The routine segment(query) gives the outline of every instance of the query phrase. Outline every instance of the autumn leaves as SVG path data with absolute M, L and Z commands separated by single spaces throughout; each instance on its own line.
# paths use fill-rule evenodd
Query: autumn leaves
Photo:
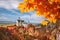
M 34 11 L 36 8 L 36 14 L 39 16 L 43 15 L 44 17 L 48 18 L 50 22 L 56 23 L 57 20 L 60 19 L 60 10 L 59 12 L 60 8 L 60 1 L 58 0 L 24 0 L 23 2 L 18 5 L 18 10 L 19 8 L 21 12 L 29 12 L 30 10 Z

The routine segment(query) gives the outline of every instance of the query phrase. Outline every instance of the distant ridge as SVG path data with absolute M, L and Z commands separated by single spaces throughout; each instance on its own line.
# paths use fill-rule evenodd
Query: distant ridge
M 16 22 L 8 21 L 0 21 L 0 24 L 7 24 L 14 23 Z

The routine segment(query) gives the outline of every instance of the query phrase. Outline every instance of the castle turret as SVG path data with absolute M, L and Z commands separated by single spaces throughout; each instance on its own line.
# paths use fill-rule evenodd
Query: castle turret
M 20 17 L 19 17 L 16 22 L 16 26 L 22 26 L 22 24 L 24 21 L 25 20 L 21 20 Z

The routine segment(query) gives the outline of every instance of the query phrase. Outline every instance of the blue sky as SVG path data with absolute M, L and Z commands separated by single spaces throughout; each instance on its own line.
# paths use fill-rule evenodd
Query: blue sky
M 35 11 L 33 12 L 31 11 L 27 13 L 25 12 L 26 13 L 21 13 L 19 9 L 17 7 L 21 1 L 24 1 L 22 0 L 0 0 L 0 21 L 10 21 L 15 22 L 18 18 L 19 17 L 26 22 L 30 21 L 32 23 L 40 23 L 41 21 L 47 19 L 42 16 L 38 16 L 34 13 L 37 13 Z

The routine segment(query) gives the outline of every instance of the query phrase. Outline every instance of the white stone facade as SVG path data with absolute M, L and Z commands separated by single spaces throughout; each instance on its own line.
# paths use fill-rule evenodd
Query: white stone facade
M 56 40 L 60 40 L 60 33 L 59 31 L 56 35 Z

